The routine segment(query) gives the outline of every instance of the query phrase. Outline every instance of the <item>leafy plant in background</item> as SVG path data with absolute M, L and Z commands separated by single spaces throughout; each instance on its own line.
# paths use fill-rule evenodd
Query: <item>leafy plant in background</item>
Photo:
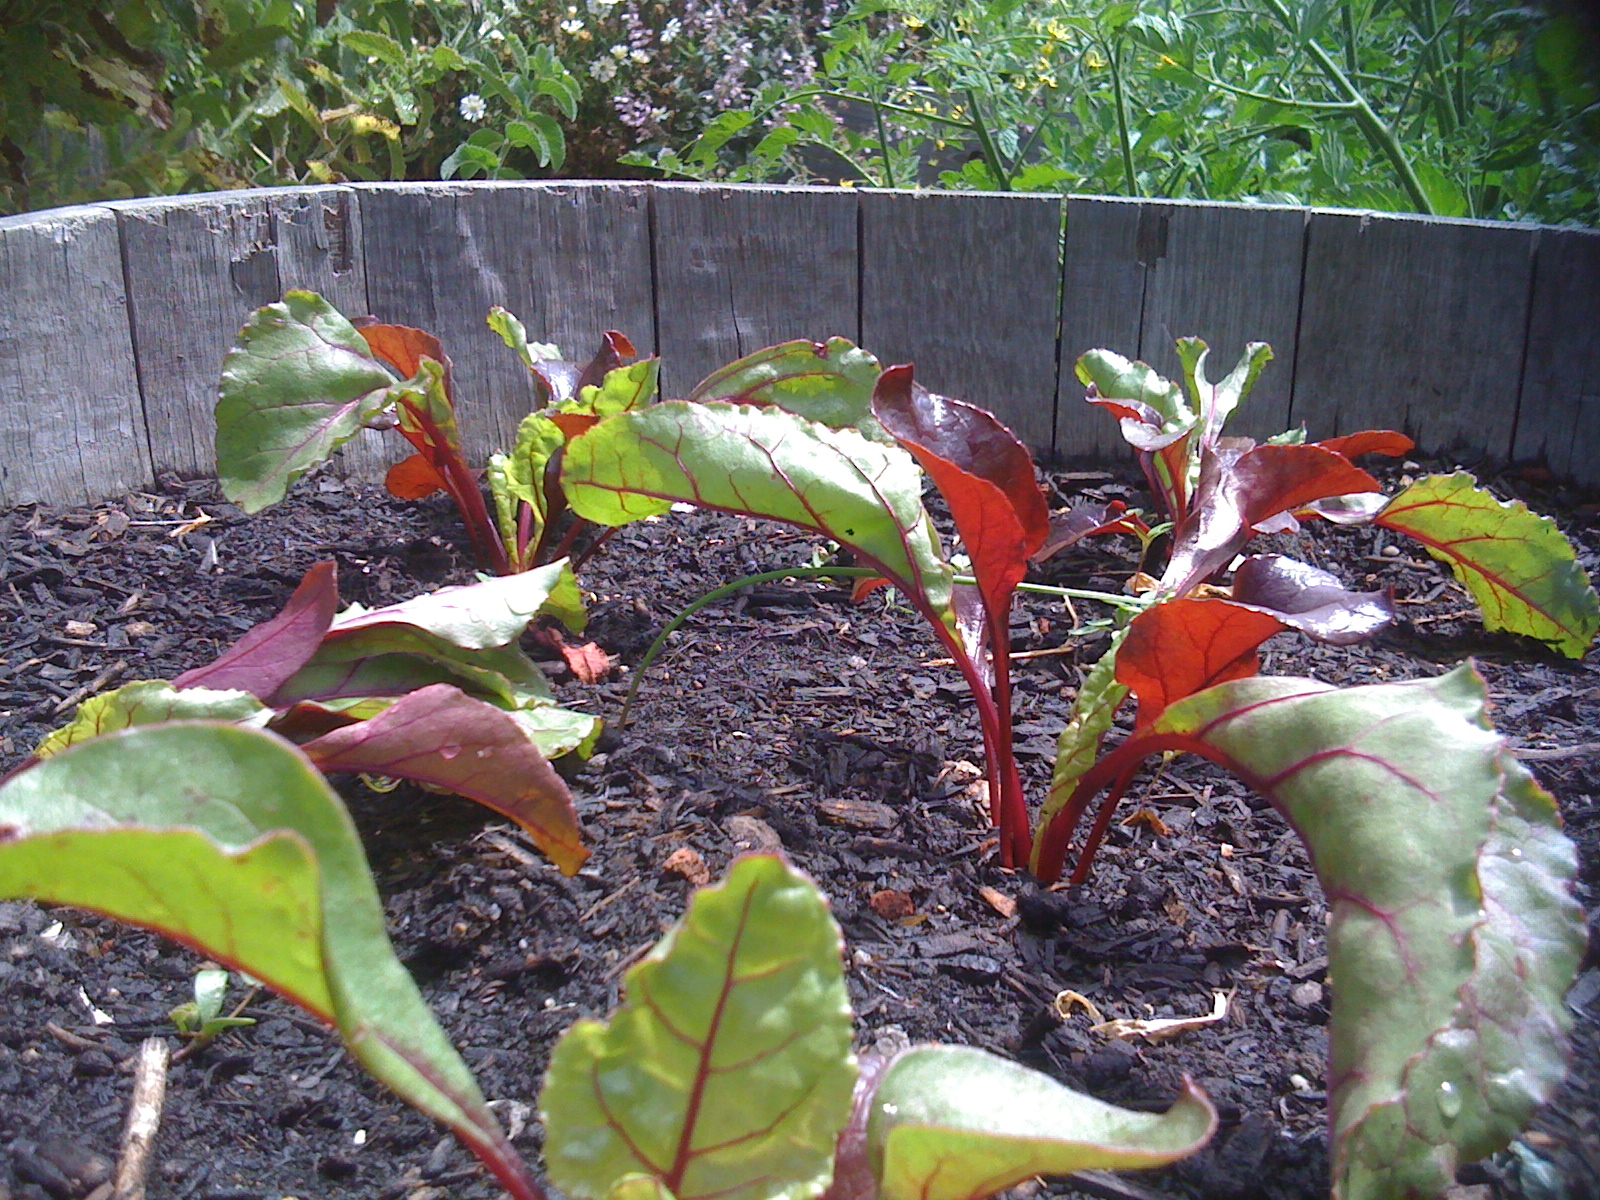
M 1205 1097 L 1189 1085 L 1165 1116 L 1118 1110 L 981 1050 L 915 1046 L 889 1062 L 856 1062 L 838 930 L 816 888 L 775 857 L 737 861 L 723 885 L 697 893 L 682 921 L 626 977 L 627 999 L 608 1025 L 580 1020 L 556 1048 L 541 1098 L 547 1168 L 553 1182 L 574 1197 L 815 1197 L 832 1185 L 835 1197 L 952 1200 L 983 1197 L 1041 1172 L 1163 1164 L 1193 1152 L 1210 1137 L 1217 1119 Z M 517 1200 L 542 1200 L 545 1193 L 500 1129 L 478 1088 L 390 949 L 380 902 L 349 816 L 309 761 L 273 734 L 198 722 L 126 730 L 76 746 L 0 788 L 0 893 L 86 907 L 163 932 L 249 973 L 335 1028 L 363 1067 L 406 1099 L 456 1132 Z
M 1587 40 L 1577 19 L 1506 2 L 1468 8 L 1426 0 L 1387 5 L 1354 0 L 1298 6 L 1263 0 L 1232 7 L 1142 0 L 1106 5 L 858 0 L 835 25 L 815 83 L 767 88 L 752 104 L 717 115 L 685 151 L 672 147 L 628 160 L 689 178 L 838 180 L 890 187 L 925 185 L 993 190 L 1062 191 L 1355 206 L 1446 215 L 1593 223 L 1600 212 L 1594 180 L 1600 175 L 1600 81 L 1584 68 Z
M 253 629 L 215 660 L 168 681 L 137 681 L 84 702 L 70 723 L 44 738 L 34 758 L 47 761 L 81 743 L 132 726 L 209 720 L 271 730 L 298 743 L 301 753 L 324 772 L 355 772 L 378 779 L 404 778 L 471 798 L 514 820 L 565 873 L 575 873 L 586 858 L 571 794 L 548 760 L 573 752 L 586 757 L 601 731 L 598 718 L 558 707 L 543 672 L 521 652 L 517 638 L 541 612 L 580 632 L 585 619 L 575 581 L 564 563 L 496 580 L 444 589 L 383 609 L 339 608 L 335 567 L 330 561 L 311 568 L 281 614 Z
M 500 575 L 524 571 L 548 561 L 550 530 L 563 511 L 557 494 L 545 484 L 546 467 L 558 458 L 568 436 L 600 416 L 651 402 L 659 370 L 655 359 L 624 366 L 635 350 L 623 334 L 607 332 L 595 357 L 585 367 L 562 361 L 556 347 L 529 342 L 520 321 L 500 307 L 490 313 L 490 324 L 521 357 L 535 382 L 537 410 L 522 423 L 514 451 L 493 458 L 489 470 L 494 518 L 461 448 L 449 358 L 435 337 L 420 330 L 365 319 L 353 324 L 314 292 L 289 291 L 282 302 L 256 310 L 225 360 L 216 410 L 218 475 L 225 494 L 250 513 L 280 501 L 297 478 L 323 463 L 365 428 L 394 428 L 414 447 L 414 454 L 389 469 L 386 486 L 396 496 L 415 500 L 443 490 L 454 500 L 480 563 Z

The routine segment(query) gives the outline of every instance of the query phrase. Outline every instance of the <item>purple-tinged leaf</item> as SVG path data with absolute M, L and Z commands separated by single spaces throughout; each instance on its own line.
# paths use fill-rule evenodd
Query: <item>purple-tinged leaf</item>
M 333 620 L 328 633 L 333 640 L 361 630 L 388 625 L 412 626 L 440 637 L 463 649 L 485 649 L 508 645 L 518 639 L 527 626 L 543 609 L 571 571 L 564 560 L 516 575 L 490 579 L 471 584 L 445 588 L 371 611 L 355 604 Z M 581 620 L 573 632 L 582 633 Z
M 1479 603 L 1486 628 L 1538 638 L 1571 658 L 1583 658 L 1600 628 L 1600 602 L 1570 543 L 1551 519 L 1531 513 L 1521 501 L 1500 502 L 1465 472 L 1425 477 L 1395 497 L 1374 522 L 1421 542 L 1433 557 L 1446 563 Z
M 1091 503 L 1075 504 L 1065 512 L 1052 516 L 1047 537 L 1030 559 L 1035 562 L 1042 562 L 1090 537 L 1122 533 L 1147 536 L 1150 529 L 1138 512 L 1129 512 L 1124 501 L 1114 500 L 1103 504 Z
M 256 697 L 243 690 L 220 691 L 201 688 L 179 690 L 164 680 L 141 680 L 95 696 L 80 704 L 71 723 L 46 735 L 34 752 L 35 759 L 46 759 L 75 744 L 125 728 L 183 720 L 214 720 L 258 727 L 266 725 L 273 713 Z
M 1199 480 L 1189 515 L 1180 521 L 1174 535 L 1174 551 L 1161 583 L 1166 593 L 1180 596 L 1225 567 L 1253 536 L 1253 527 L 1281 513 L 1292 512 L 1325 497 L 1378 490 L 1377 481 L 1336 453 L 1311 445 L 1257 445 L 1249 439 L 1222 438 L 1215 446 L 1202 448 Z
M 330 561 L 314 565 L 306 574 L 281 614 L 247 632 L 228 650 L 211 663 L 184 673 L 172 682 L 178 689 L 203 688 L 220 691 L 239 690 L 268 700 L 281 686 L 312 659 L 331 625 L 338 605 L 336 564 Z
M 1286 627 L 1275 615 L 1214 599 L 1175 598 L 1144 610 L 1129 623 L 1127 635 L 1116 656 L 1115 678 L 1138 698 L 1136 728 L 1148 727 L 1171 704 L 1221 682 L 1255 675 L 1259 668 L 1258 646 Z
M 441 683 L 411 693 L 368 720 L 335 729 L 300 747 L 323 772 L 348 771 L 386 775 L 436 785 L 485 805 L 515 821 L 566 876 L 575 874 L 587 858 L 570 791 L 513 715 Z
M 591 386 L 599 387 L 613 371 L 625 366 L 637 357 L 637 351 L 630 339 L 619 331 L 611 330 L 602 334 L 601 345 L 589 362 L 584 366 L 577 379 L 573 398 L 581 397 L 584 389 Z
M 1380 492 L 1365 492 L 1342 496 L 1331 497 L 1314 502 L 1297 511 L 1300 517 L 1315 516 L 1339 525 L 1356 525 L 1369 523 L 1389 504 L 1390 496 Z
M 444 368 L 444 385 L 447 393 L 452 391 L 452 365 L 437 337 L 418 329 L 400 325 L 385 324 L 366 318 L 352 322 L 374 356 L 390 365 L 404 381 L 414 378 L 420 370 L 423 358 L 430 358 Z
M 1105 408 L 1118 418 L 1124 438 L 1139 451 L 1140 464 L 1151 487 L 1172 519 L 1180 519 L 1188 510 L 1190 444 L 1201 420 L 1185 400 L 1182 389 L 1141 362 L 1131 362 L 1109 351 L 1095 350 L 1081 356 L 1076 365 L 1077 378 L 1089 387 L 1087 402 Z
M 1347 590 L 1336 576 L 1297 560 L 1280 555 L 1249 556 L 1234 573 L 1233 601 L 1270 614 L 1286 625 L 1322 642 L 1337 645 L 1351 645 L 1367 640 L 1396 619 L 1393 598 L 1390 592 L 1361 593 Z

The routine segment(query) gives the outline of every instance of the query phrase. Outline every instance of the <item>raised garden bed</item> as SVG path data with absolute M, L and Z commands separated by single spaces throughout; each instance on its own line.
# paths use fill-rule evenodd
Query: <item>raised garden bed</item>
M 700 614 L 649 676 L 632 725 L 607 740 L 574 787 L 594 858 L 566 881 L 512 828 L 466 802 L 406 788 L 383 795 L 345 788 L 379 881 L 399 953 L 508 1123 L 532 1101 L 554 1037 L 577 1017 L 613 1007 L 621 974 L 681 911 L 689 883 L 664 866 L 676 850 L 693 848 L 714 877 L 734 854 L 776 840 L 828 893 L 848 938 L 849 986 L 865 1044 L 906 1036 L 991 1047 L 1128 1107 L 1165 1107 L 1185 1071 L 1209 1089 L 1224 1119 L 1220 1136 L 1200 1158 L 1121 1187 L 1125 1196 L 1307 1198 L 1326 1194 L 1324 906 L 1295 837 L 1234 780 L 1193 759 L 1178 759 L 1132 794 L 1157 818 L 1116 828 L 1088 888 L 1046 895 L 996 865 L 990 831 L 968 792 L 982 748 L 955 670 L 925 664 L 940 654 L 920 619 L 886 592 L 855 605 L 837 584 L 775 585 Z M 211 656 L 279 607 L 311 564 L 335 558 L 345 598 L 373 604 L 469 577 L 454 513 L 432 502 L 420 527 L 411 508 L 327 478 L 302 483 L 290 503 L 248 520 L 199 483 L 83 511 L 20 509 L 5 517 L 4 735 L 9 766 L 88 692 L 137 678 L 169 678 Z M 278 1001 L 259 997 L 248 1011 L 263 1020 L 174 1068 L 151 1197 L 489 1196 L 496 1190 L 453 1141 L 358 1072 L 332 1037 Z M 170 1030 L 167 1010 L 188 998 L 195 956 L 103 920 L 13 903 L 0 906 L 0 1113 L 15 1198 L 89 1193 L 59 1178 L 114 1150 L 126 1100 L 123 1064 L 142 1035 Z M 1411 553 L 1386 554 L 1367 528 L 1339 534 L 1340 557 L 1396 588 L 1405 620 L 1373 644 L 1333 653 L 1286 634 L 1268 644 L 1265 671 L 1351 683 L 1434 675 L 1471 654 L 1488 680 L 1498 727 L 1522 747 L 1560 751 L 1591 741 L 1600 707 L 1596 669 L 1485 634 L 1444 568 Z M 629 665 L 672 612 L 726 579 L 807 560 L 808 537 L 734 518 L 689 512 L 622 529 L 585 571 L 597 640 Z M 1592 959 L 1570 1001 L 1579 1012 L 1573 1074 L 1516 1151 L 1473 1169 L 1465 1181 L 1498 1196 L 1594 1195 L 1600 1188 L 1600 995 Z M 1020 757 L 1031 795 L 1042 792 L 1071 693 L 1099 645 L 1017 663 Z M 1060 990 L 1079 990 L 1112 1016 L 1194 1015 L 1209 1007 L 1212 989 L 1237 990 L 1228 1022 L 1150 1047 L 1107 1041 L 1050 1015 Z M 1536 763 L 1582 853 L 1582 900 L 1593 916 L 1600 861 L 1597 757 L 1556 754 Z M 1592 571 L 1600 546 L 1595 507 L 1580 496 L 1513 477 L 1498 483 L 1558 517 Z M 1051 560 L 1053 581 L 1107 589 L 1130 565 L 1106 544 Z M 1054 648 L 1071 623 L 1056 604 L 1024 596 L 1012 621 L 1018 649 Z M 610 717 L 627 676 L 589 688 L 550 665 L 564 702 Z M 1062 496 L 1087 486 L 1116 499 L 1133 485 L 1099 474 L 1057 478 Z

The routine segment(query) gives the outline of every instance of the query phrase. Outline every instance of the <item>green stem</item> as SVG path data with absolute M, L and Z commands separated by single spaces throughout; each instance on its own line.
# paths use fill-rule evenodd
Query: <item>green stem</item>
M 1389 159 L 1417 211 L 1426 215 L 1437 215 L 1411 163 L 1392 128 L 1379 117 L 1364 96 L 1329 54 L 1314 40 L 1307 39 L 1305 48 L 1334 86 L 1353 106 L 1353 116 L 1370 143 Z M 1262 0 L 1286 28 L 1293 30 L 1294 24 L 1282 0 Z
M 1137 198 L 1140 194 L 1132 155 L 1131 140 L 1128 125 L 1126 99 L 1120 64 L 1121 48 L 1120 44 L 1107 47 L 1107 56 L 1112 76 L 1115 108 L 1121 153 L 1127 181 L 1129 196 Z
M 967 101 L 972 114 L 975 130 L 986 161 L 1000 191 L 1010 191 L 1009 171 L 992 139 L 982 116 L 975 91 L 969 88 L 966 92 Z

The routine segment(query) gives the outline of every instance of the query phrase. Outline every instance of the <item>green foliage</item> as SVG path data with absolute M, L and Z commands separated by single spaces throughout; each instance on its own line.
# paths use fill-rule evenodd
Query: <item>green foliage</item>
M 1329 900 L 1329 976 L 1334 982 L 1329 1096 L 1336 1200 L 1437 1196 L 1454 1182 L 1456 1166 L 1502 1149 L 1564 1076 L 1569 1017 L 1562 1000 L 1574 977 L 1585 940 L 1582 910 L 1569 893 L 1576 871 L 1576 850 L 1562 833 L 1554 803 L 1487 725 L 1485 685 L 1469 665 L 1435 679 L 1340 689 L 1309 680 L 1260 677 L 1225 683 L 1176 703 L 1086 773 L 1063 822 L 1047 834 L 1045 877 L 1075 817 L 1110 782 L 1118 792 L 1144 756 L 1177 749 L 1202 754 L 1252 782 L 1303 837 Z
M 514 179 L 559 173 L 609 176 L 622 152 L 655 138 L 683 140 L 724 106 L 745 102 L 755 89 L 774 80 L 796 85 L 809 76 L 814 25 L 826 4 L 791 6 L 768 0 L 740 0 L 673 13 L 646 0 L 589 0 L 581 5 L 482 4 L 475 0 L 115 0 L 91 5 L 72 0 L 9 0 L 0 38 L 0 214 L 91 200 L 293 183 L 452 178 Z
M 174 1007 L 168 1014 L 180 1035 L 187 1038 L 189 1051 L 202 1049 L 229 1029 L 249 1027 L 256 1023 L 253 1018 L 223 1015 L 229 972 L 218 969 L 204 969 L 196 973 L 193 985 L 193 1000 Z
M 923 186 L 1325 204 L 1450 215 L 1587 223 L 1600 219 L 1600 81 L 1583 63 L 1593 52 L 1576 20 L 1505 0 L 1470 7 L 1439 0 L 1333 0 L 1308 6 L 1256 0 L 1235 6 L 1144 0 L 1108 4 L 921 0 L 857 0 L 833 30 L 816 83 L 800 88 L 773 86 L 751 105 L 717 115 L 692 145 L 630 160 L 690 178 L 811 179 L 892 187 Z

